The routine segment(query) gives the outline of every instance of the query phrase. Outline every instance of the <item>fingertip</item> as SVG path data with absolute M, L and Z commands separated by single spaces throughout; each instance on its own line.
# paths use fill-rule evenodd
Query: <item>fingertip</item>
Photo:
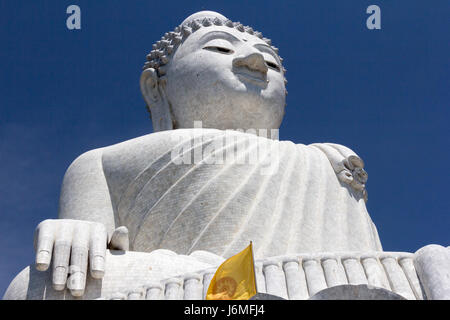
M 91 268 L 91 276 L 96 279 L 99 279 L 103 278 L 104 275 L 105 263 L 104 257 L 100 256 L 96 256 L 92 259 Z
M 84 290 L 82 290 L 76 289 L 78 290 L 73 289 L 75 290 L 70 290 L 72 295 L 72 296 L 76 297 L 80 297 L 83 296 L 84 292 Z
M 116 233 L 116 232 L 120 234 L 124 234 L 128 235 L 129 232 L 127 227 L 125 226 L 121 226 L 117 228 L 116 228 L 114 232 Z
M 44 250 L 41 250 L 36 256 L 36 269 L 39 271 L 46 271 L 48 268 L 50 264 L 51 256 L 49 252 Z
M 354 167 L 359 168 L 364 168 L 364 161 L 362 159 L 355 155 L 350 155 L 348 158 L 349 161 Z
M 72 295 L 72 296 L 79 297 L 83 295 L 85 290 L 86 280 L 85 274 L 82 272 L 74 272 L 69 278 L 67 284 L 67 286 L 70 291 Z
M 61 291 L 65 289 L 65 284 L 59 284 L 53 283 L 53 286 L 52 284 L 53 289 L 57 291 Z
M 56 291 L 60 291 L 64 289 L 66 285 L 67 279 L 67 275 L 66 268 L 64 267 L 56 267 L 53 271 L 53 287 Z
M 91 270 L 91 274 L 92 278 L 97 279 L 102 279 L 104 276 L 105 272 L 102 270 Z
M 40 271 L 44 271 L 48 270 L 49 264 L 43 263 L 36 263 L 35 268 L 36 266 L 36 270 Z

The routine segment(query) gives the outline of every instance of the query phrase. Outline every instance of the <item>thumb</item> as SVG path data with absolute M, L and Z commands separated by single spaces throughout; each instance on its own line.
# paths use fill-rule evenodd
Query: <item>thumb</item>
M 128 229 L 124 226 L 122 226 L 115 229 L 111 237 L 111 239 L 109 245 L 109 249 L 118 250 L 128 251 L 129 249 L 129 234 Z

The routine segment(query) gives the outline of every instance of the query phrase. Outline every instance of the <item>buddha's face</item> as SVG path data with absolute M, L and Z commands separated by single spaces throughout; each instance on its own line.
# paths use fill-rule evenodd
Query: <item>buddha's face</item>
M 183 44 L 177 49 L 167 67 L 166 98 L 170 104 L 176 128 L 193 128 L 193 121 L 202 121 L 202 126 L 207 128 L 228 129 L 274 129 L 279 128 L 284 114 L 285 100 L 285 92 L 284 77 L 280 60 L 277 54 L 262 40 L 255 36 L 224 26 L 201 28 L 189 36 Z

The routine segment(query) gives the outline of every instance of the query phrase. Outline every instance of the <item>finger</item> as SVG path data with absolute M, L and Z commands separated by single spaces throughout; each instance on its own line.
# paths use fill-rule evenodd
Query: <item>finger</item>
M 91 226 L 90 234 L 89 252 L 90 268 L 91 276 L 96 279 L 100 279 L 103 277 L 105 269 L 105 260 L 107 241 L 107 234 L 106 229 L 103 224 L 97 223 L 93 223 Z
M 115 229 L 109 244 L 111 250 L 112 249 L 127 251 L 129 250 L 129 235 L 128 230 L 125 226 L 121 226 L 121 227 Z
M 349 184 L 351 184 L 353 181 L 353 177 L 351 173 L 348 170 L 344 170 L 337 174 L 338 179 L 343 182 Z
M 356 168 L 353 172 L 353 175 L 354 179 L 351 184 L 354 189 L 360 191 L 361 191 L 365 188 L 365 184 L 367 181 L 368 176 L 364 169 L 360 168 Z
M 351 163 L 354 169 L 355 168 L 364 168 L 364 161 L 362 159 L 355 155 L 352 155 L 347 158 L 349 163 Z
M 86 282 L 87 267 L 88 261 L 89 235 L 89 227 L 84 223 L 80 223 L 75 227 L 74 232 L 75 237 L 73 238 L 71 251 L 70 266 L 70 271 L 69 269 L 70 276 L 67 282 L 67 286 L 73 296 L 82 296 L 84 293 Z
M 52 220 L 46 220 L 38 225 L 35 234 L 36 261 L 35 259 L 36 269 L 40 271 L 46 271 L 50 264 L 53 249 L 55 232 L 53 227 Z
M 355 189 L 354 190 L 358 191 L 362 191 L 366 185 L 362 184 L 355 179 L 351 182 L 351 186 Z
M 70 255 L 73 230 L 71 225 L 67 223 L 61 223 L 55 242 L 54 249 L 53 272 L 53 280 L 52 278 L 53 288 L 58 291 L 64 290 L 66 284 L 67 278 Z
M 363 184 L 365 184 L 366 183 L 368 179 L 368 175 L 366 171 L 364 169 L 360 168 L 356 168 L 354 172 L 354 176 L 355 176 L 357 180 Z

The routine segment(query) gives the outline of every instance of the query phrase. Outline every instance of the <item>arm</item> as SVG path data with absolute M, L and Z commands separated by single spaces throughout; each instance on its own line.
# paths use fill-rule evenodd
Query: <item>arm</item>
M 85 153 L 76 159 L 67 170 L 63 180 L 59 206 L 59 219 L 53 220 L 45 220 L 38 225 L 35 235 L 36 261 L 36 268 L 41 271 L 47 270 L 52 259 L 52 283 L 55 290 L 64 290 L 67 286 L 74 296 L 80 296 L 84 294 L 88 265 L 89 260 L 91 276 L 96 279 L 101 279 L 104 274 L 106 248 L 108 243 L 110 247 L 124 250 L 128 250 L 128 233 L 126 228 L 122 227 L 115 230 L 115 221 L 113 208 L 106 179 L 103 172 L 102 161 L 102 149 L 97 149 Z
M 67 219 L 82 220 L 102 223 L 106 228 L 107 232 L 111 235 L 115 228 L 115 222 L 113 209 L 106 179 L 103 171 L 102 160 L 102 149 L 96 149 L 87 152 L 78 157 L 69 167 L 65 174 L 62 185 L 59 203 L 59 219 Z

